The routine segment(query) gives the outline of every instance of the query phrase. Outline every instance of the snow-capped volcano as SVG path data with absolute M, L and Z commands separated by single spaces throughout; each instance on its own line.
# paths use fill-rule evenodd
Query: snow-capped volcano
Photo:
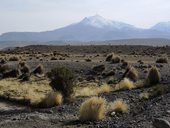
M 127 27 L 134 28 L 134 26 L 121 22 L 114 21 L 107 19 L 106 19 L 99 15 L 94 15 L 96 16 L 92 16 L 84 18 L 80 23 L 86 25 L 88 25 L 99 28 L 105 28 L 116 29 L 129 28 Z
M 62 28 L 56 29 L 51 31 L 39 32 L 13 32 L 5 33 L 0 36 L 0 41 L 36 41 L 40 42 L 57 41 L 96 41 L 115 40 L 123 39 L 152 38 L 165 38 L 170 39 L 170 22 L 165 22 L 159 23 L 153 27 L 149 29 L 147 29 L 137 28 L 132 25 L 121 22 L 109 20 L 102 17 L 103 16 L 96 15 L 92 16 L 84 18 L 84 19 L 77 23 L 72 24 Z

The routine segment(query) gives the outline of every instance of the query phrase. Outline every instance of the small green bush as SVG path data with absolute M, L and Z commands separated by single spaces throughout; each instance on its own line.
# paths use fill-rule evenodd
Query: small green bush
M 52 68 L 51 72 L 48 73 L 48 77 L 49 77 L 51 81 L 50 84 L 54 90 L 59 91 L 63 94 L 64 98 L 64 100 L 71 98 L 72 94 L 73 94 L 74 80 L 75 78 L 73 73 L 68 69 L 64 67 L 58 67 L 53 69 Z

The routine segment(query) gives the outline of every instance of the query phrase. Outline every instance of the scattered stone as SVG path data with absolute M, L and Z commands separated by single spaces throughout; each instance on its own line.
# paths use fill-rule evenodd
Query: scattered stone
M 110 113 L 111 116 L 115 116 L 116 112 L 115 113 L 114 111 Z
M 167 110 L 166 113 L 170 115 L 170 110 Z

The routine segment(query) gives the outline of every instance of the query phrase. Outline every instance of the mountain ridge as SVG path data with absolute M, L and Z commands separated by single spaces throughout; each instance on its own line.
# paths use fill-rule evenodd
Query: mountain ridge
M 122 22 L 114 21 L 106 19 L 98 15 L 87 17 L 86 17 L 82 20 L 80 22 L 65 26 L 65 27 L 60 28 L 49 31 L 37 32 L 10 32 L 0 35 L 0 41 L 37 41 L 41 42 L 54 41 L 60 41 L 58 40 L 65 41 L 95 41 L 116 40 L 126 39 L 141 38 L 161 38 L 170 39 L 170 22 L 161 22 L 148 29 L 139 28 L 129 24 Z

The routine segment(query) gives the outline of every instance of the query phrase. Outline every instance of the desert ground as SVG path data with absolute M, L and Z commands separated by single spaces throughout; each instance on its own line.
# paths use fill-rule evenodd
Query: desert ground
M 99 127 L 104 128 L 108 127 L 115 128 L 169 128 L 170 116 L 170 60 L 170 47 L 168 46 L 157 47 L 149 46 L 112 45 L 104 45 L 72 46 L 68 45 L 62 46 L 30 45 L 32 46 L 19 47 L 12 49 L 0 50 L 0 128 L 54 128 L 63 127 L 67 128 L 82 127 Z M 64 93 L 69 90 L 58 90 L 51 85 L 53 77 L 49 77 L 51 70 L 58 67 L 64 67 L 70 70 L 74 75 L 73 88 L 73 92 L 66 93 L 70 96 L 68 96 Z M 39 66 L 42 71 L 34 70 Z M 16 72 L 20 70 L 23 74 Z M 22 69 L 23 64 L 25 66 L 23 70 Z M 64 76 L 69 74 L 65 73 Z M 65 80 L 70 80 L 62 78 Z

